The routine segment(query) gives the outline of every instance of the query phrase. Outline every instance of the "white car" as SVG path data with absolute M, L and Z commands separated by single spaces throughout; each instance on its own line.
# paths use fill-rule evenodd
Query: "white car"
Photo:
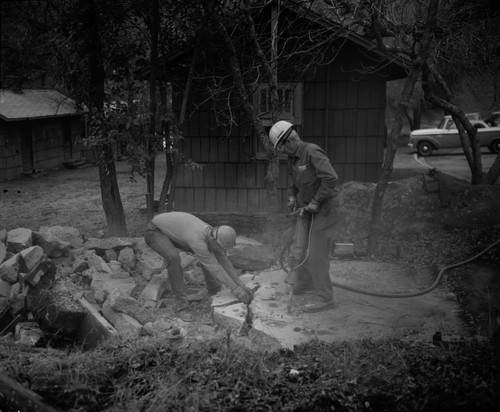
M 461 148 L 462 146 L 458 131 L 454 122 L 451 116 L 445 116 L 437 128 L 421 129 L 413 130 L 410 134 L 410 140 L 408 145 L 412 148 L 416 149 L 419 156 L 429 156 L 435 150 L 454 148 Z M 477 129 L 477 136 L 481 147 L 488 147 L 492 153 L 500 154 L 500 127 L 491 127 L 482 120 L 469 120 Z

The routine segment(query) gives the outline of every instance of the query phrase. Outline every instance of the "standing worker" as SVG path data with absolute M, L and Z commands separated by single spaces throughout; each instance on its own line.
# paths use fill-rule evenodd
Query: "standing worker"
M 253 295 L 251 291 L 244 286 L 230 261 L 226 255 L 225 251 L 234 246 L 236 239 L 236 233 L 231 226 L 223 226 L 213 227 L 191 214 L 183 212 L 169 212 L 156 215 L 150 222 L 144 235 L 146 243 L 156 252 L 163 257 L 168 271 L 168 278 L 176 300 L 176 313 L 184 311 L 190 307 L 190 303 L 202 299 L 198 294 L 187 295 L 179 252 L 181 250 L 194 255 L 200 262 L 209 294 L 216 294 L 221 288 L 221 284 L 226 285 L 238 299 L 247 304 L 251 302 Z M 181 318 L 187 321 L 193 321 L 192 317 L 189 313 L 183 312 Z
M 269 134 L 269 138 L 275 149 L 288 155 L 291 166 L 291 174 L 293 182 L 288 191 L 288 208 L 293 209 L 300 208 L 301 218 L 310 218 L 312 227 L 306 237 L 307 245 L 299 245 L 307 250 L 307 256 L 303 257 L 294 256 L 294 251 L 292 247 L 290 264 L 294 267 L 298 266 L 297 270 L 291 270 L 285 282 L 290 283 L 295 295 L 310 293 L 310 302 L 302 308 L 307 312 L 317 312 L 329 309 L 334 307 L 333 290 L 329 273 L 330 262 L 329 253 L 329 247 L 332 236 L 332 227 L 335 223 L 336 213 L 336 188 L 338 177 L 325 152 L 318 145 L 302 141 L 292 124 L 286 121 L 279 121 L 272 126 Z M 296 229 L 295 236 L 295 242 L 298 234 Z

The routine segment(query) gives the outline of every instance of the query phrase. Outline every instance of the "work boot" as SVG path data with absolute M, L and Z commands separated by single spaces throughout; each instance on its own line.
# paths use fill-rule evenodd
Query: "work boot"
M 187 310 L 189 310 L 191 306 L 189 301 L 185 300 L 181 300 L 176 303 L 174 310 L 178 318 L 185 322 L 193 322 L 194 320 L 194 316 Z
M 313 313 L 319 312 L 331 309 L 335 307 L 335 303 L 333 297 L 326 298 L 319 296 L 315 296 L 309 303 L 305 304 L 302 308 L 304 312 Z
M 293 294 L 296 295 L 301 295 L 313 292 L 314 288 L 310 285 L 306 285 L 296 284 L 297 285 L 293 285 Z
M 203 289 L 202 289 L 197 292 L 193 294 L 188 294 L 186 295 L 187 299 L 190 303 L 193 302 L 197 302 L 201 301 L 206 298 L 207 294 L 207 292 Z
M 222 290 L 222 288 L 219 284 L 217 287 L 209 288 L 208 291 L 208 295 L 211 296 L 215 295 L 216 294 Z
M 195 317 L 184 309 L 181 311 L 177 311 L 176 314 L 179 319 L 185 322 L 193 322 Z

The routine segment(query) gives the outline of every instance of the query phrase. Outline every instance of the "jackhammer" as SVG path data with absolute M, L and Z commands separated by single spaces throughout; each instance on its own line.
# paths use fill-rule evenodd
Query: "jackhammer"
M 289 294 L 287 308 L 287 312 L 290 313 L 292 304 L 293 292 L 298 279 L 298 269 L 304 264 L 307 259 L 311 229 L 311 225 L 314 218 L 312 213 L 302 208 L 293 212 L 293 214 L 297 214 L 294 233 L 292 242 L 290 246 L 290 253 L 287 261 L 289 268 L 287 275 L 284 282 L 289 285 Z

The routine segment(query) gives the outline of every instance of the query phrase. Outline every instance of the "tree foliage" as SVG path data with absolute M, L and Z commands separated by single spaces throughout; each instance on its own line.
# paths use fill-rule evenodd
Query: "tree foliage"
M 197 1 L 160 1 L 155 8 L 151 0 L 145 3 L 134 0 L 70 1 L 56 0 L 52 2 L 34 1 L 10 1 L 2 11 L 2 29 L 13 29 L 4 33 L 7 40 L 2 46 L 2 70 L 4 83 L 8 79 L 8 87 L 15 82 L 15 87 L 52 87 L 68 95 L 88 108 L 89 134 L 84 142 L 95 154 L 95 159 L 99 167 L 102 183 L 108 182 L 102 192 L 109 230 L 115 234 L 126 234 L 124 216 L 114 223 L 115 218 L 122 214 L 114 170 L 112 146 L 117 147 L 121 154 L 128 157 L 131 165 L 131 180 L 137 174 L 141 176 L 154 176 L 154 156 L 165 147 L 169 152 L 171 139 L 178 142 L 181 137 L 173 112 L 165 110 L 165 100 L 161 86 L 168 82 L 174 85 L 174 93 L 182 94 L 186 77 L 182 65 L 173 65 L 170 55 L 185 47 L 190 42 L 198 24 Z M 144 72 L 150 66 L 153 44 L 152 21 L 156 21 L 156 77 L 148 86 Z M 154 180 L 148 181 L 147 192 L 154 196 Z M 164 134 L 166 123 L 171 125 L 168 135 Z M 15 74 L 15 79 L 8 75 Z M 157 100 L 161 104 L 153 104 Z

